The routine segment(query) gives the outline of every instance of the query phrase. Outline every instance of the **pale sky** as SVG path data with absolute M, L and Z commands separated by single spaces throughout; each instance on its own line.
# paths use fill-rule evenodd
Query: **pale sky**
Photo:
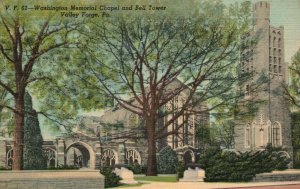
M 290 63 L 292 57 L 300 47 L 300 0 L 265 0 L 270 3 L 271 7 L 271 25 L 275 27 L 277 27 L 281 25 L 284 26 L 284 30 L 285 54 L 285 61 L 289 63 Z M 223 0 L 223 2 L 227 3 L 238 2 L 244 2 L 244 0 Z M 258 0 L 250 0 L 250 2 L 254 3 L 260 1 Z

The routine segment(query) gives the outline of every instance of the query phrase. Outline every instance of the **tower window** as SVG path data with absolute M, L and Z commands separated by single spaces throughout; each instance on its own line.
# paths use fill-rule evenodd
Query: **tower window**
M 251 126 L 248 124 L 245 130 L 245 147 L 248 148 L 251 146 Z
M 281 66 L 277 67 L 279 68 L 278 72 L 281 73 Z
M 272 72 L 272 64 L 269 64 L 269 71 Z
M 274 65 L 274 73 L 277 73 L 277 67 L 278 66 Z
M 282 46 L 281 45 L 281 38 L 279 38 L 278 41 L 278 47 Z
M 277 60 L 275 56 L 274 59 L 273 63 L 276 64 L 277 62 Z
M 273 51 L 273 55 L 276 56 L 276 48 L 274 48 Z
M 278 50 L 278 55 L 281 56 L 281 49 Z
M 272 129 L 272 145 L 276 147 L 281 146 L 281 125 L 279 123 L 275 122 Z
M 246 87 L 245 96 L 248 97 L 252 94 L 251 93 L 250 85 L 247 84 Z
M 281 64 L 281 58 L 278 58 L 278 64 Z

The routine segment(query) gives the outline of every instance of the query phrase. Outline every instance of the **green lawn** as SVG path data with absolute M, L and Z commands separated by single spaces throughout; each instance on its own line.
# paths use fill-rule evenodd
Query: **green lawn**
M 142 181 L 140 182 L 145 181 L 160 182 L 177 182 L 177 180 L 176 176 L 142 176 L 140 177 L 135 177 L 134 179 L 137 181 Z
M 127 188 L 134 187 L 141 186 L 145 183 L 140 183 L 136 184 L 129 184 L 131 185 L 127 184 L 129 185 L 126 184 L 118 186 L 117 188 Z

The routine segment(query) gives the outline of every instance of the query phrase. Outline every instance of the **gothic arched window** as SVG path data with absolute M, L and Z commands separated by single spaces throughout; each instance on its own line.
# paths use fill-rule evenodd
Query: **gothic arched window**
M 245 129 L 245 146 L 246 148 L 250 148 L 251 144 L 251 126 L 252 125 L 248 124 Z
M 129 164 L 137 164 L 135 163 L 141 164 L 141 158 L 139 152 L 133 149 L 131 149 L 127 151 L 126 154 L 126 162 Z
M 251 95 L 251 88 L 249 84 L 246 85 L 245 93 L 245 97 L 250 97 Z
M 282 139 L 281 136 L 281 127 L 280 123 L 276 122 L 273 124 L 272 131 L 272 146 L 278 147 L 276 146 L 281 146 L 282 141 L 280 140 Z
M 13 160 L 13 149 L 10 149 L 7 153 L 7 167 L 11 169 L 12 168 Z
M 117 159 L 116 155 L 113 150 L 109 149 L 108 149 L 104 151 L 101 159 L 102 165 L 109 166 L 113 166 L 117 163 L 116 159 Z
M 55 161 L 56 157 L 55 150 L 51 149 L 52 148 L 48 148 L 43 150 L 44 154 L 45 159 L 46 157 L 47 162 L 47 166 L 50 167 L 55 167 Z

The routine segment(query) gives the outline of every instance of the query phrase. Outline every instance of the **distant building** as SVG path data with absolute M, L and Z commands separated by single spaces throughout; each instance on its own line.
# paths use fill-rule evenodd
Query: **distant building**
M 287 151 L 287 156 L 292 157 L 291 129 L 291 125 L 289 105 L 283 94 L 282 83 L 287 82 L 288 78 L 287 74 L 288 66 L 284 59 L 284 26 L 274 27 L 270 25 L 270 4 L 267 2 L 258 2 L 254 4 L 253 17 L 253 27 L 251 32 L 249 32 L 249 36 L 257 35 L 259 36 L 258 43 L 254 49 L 246 49 L 241 56 L 245 56 L 250 51 L 251 56 L 241 60 L 241 68 L 243 72 L 250 72 L 255 73 L 254 79 L 257 79 L 261 73 L 265 73 L 269 80 L 264 86 L 264 89 L 253 95 L 251 88 L 251 81 L 242 86 L 245 96 L 244 101 L 251 100 L 259 100 L 263 102 L 259 107 L 255 117 L 253 120 L 237 120 L 237 124 L 235 127 L 235 149 L 241 151 L 264 149 L 268 143 L 275 147 L 282 147 Z

